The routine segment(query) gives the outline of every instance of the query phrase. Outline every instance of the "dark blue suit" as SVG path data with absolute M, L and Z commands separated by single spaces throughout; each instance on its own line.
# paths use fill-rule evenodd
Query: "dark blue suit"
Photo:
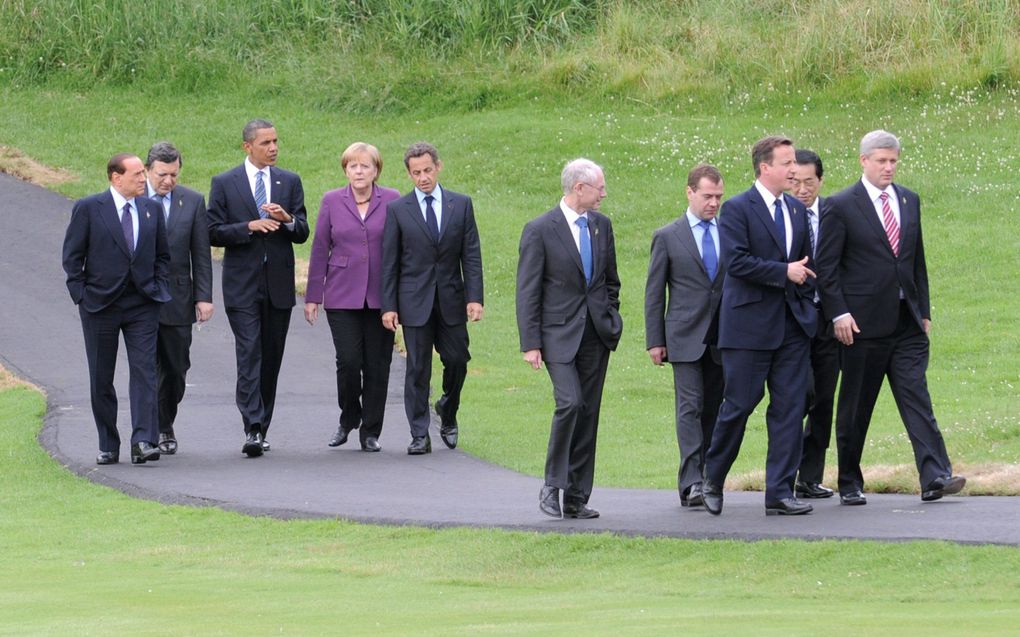
M 306 242 L 309 234 L 302 184 L 298 174 L 270 166 L 269 201 L 280 205 L 294 220 L 293 230 L 282 224 L 274 233 L 250 232 L 247 223 L 260 218 L 244 164 L 212 178 L 209 196 L 208 220 L 211 245 L 225 247 L 222 270 L 222 286 L 226 313 L 234 335 L 237 364 L 236 401 L 247 434 L 256 429 L 266 436 L 274 411 L 277 381 L 292 309 L 296 303 L 293 244 Z
M 162 208 L 144 196 L 132 199 L 138 214 L 137 244 L 132 251 L 127 244 L 112 193 L 106 191 L 75 202 L 63 245 L 63 265 L 71 298 L 79 307 L 90 374 L 91 404 L 98 432 L 100 451 L 119 453 L 120 439 L 117 429 L 117 398 L 113 383 L 119 336 L 123 332 L 130 369 L 129 391 L 132 423 L 131 443 L 147 442 L 156 445 L 158 434 L 156 395 L 156 338 L 160 305 L 169 300 L 169 250 Z
M 747 419 L 764 396 L 764 384 L 768 384 L 771 399 L 766 415 L 769 442 L 766 466 L 766 503 L 793 497 L 793 486 L 801 451 L 801 423 L 805 408 L 809 344 L 816 331 L 817 313 L 813 303 L 813 286 L 810 281 L 798 286 L 787 278 L 787 265 L 810 254 L 806 209 L 797 199 L 783 194 L 791 223 L 791 248 L 788 256 L 770 210 L 754 187 L 723 204 L 720 215 L 720 243 L 726 275 L 720 308 L 718 345 L 722 353 L 725 382 L 724 398 L 706 459 L 706 478 L 721 486 L 740 449 Z

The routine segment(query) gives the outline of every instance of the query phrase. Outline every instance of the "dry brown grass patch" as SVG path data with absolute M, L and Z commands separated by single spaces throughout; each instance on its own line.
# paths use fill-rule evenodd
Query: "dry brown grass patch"
M 22 387 L 39 390 L 35 386 L 17 377 L 1 365 L 0 366 L 0 392 L 19 387 Z
M 77 176 L 63 170 L 47 166 L 31 158 L 16 148 L 0 145 L 0 171 L 36 185 L 47 187 L 76 180 Z

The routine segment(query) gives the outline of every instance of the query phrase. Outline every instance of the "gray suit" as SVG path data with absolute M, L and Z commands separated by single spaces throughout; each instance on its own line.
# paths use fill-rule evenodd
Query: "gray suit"
M 192 325 L 196 319 L 195 304 L 200 301 L 212 303 L 212 270 L 205 200 L 201 194 L 182 186 L 178 186 L 171 191 L 170 211 L 167 220 L 167 230 L 170 252 L 170 284 L 171 300 L 161 306 L 157 343 L 158 408 L 160 433 L 171 434 L 178 406 L 184 394 L 186 373 L 190 367 L 190 348 L 192 340 Z
M 622 320 L 619 313 L 619 283 L 612 226 L 609 218 L 595 211 L 587 212 L 593 255 L 592 283 L 587 284 L 577 246 L 562 210 L 558 206 L 525 225 L 520 242 L 516 297 L 516 310 L 521 352 L 540 349 L 553 385 L 555 404 L 545 470 L 545 485 L 564 490 L 564 504 L 587 503 L 593 484 L 596 439 L 602 392 L 610 351 L 615 350 L 622 332 Z
M 672 364 L 674 377 L 676 432 L 680 455 L 678 475 L 678 491 L 682 494 L 687 488 L 702 481 L 705 448 L 710 440 L 722 397 L 723 381 L 720 354 L 716 348 L 705 343 L 712 339 L 725 276 L 720 265 L 714 280 L 710 280 L 693 234 L 687 214 L 653 233 L 645 296 L 645 316 L 646 348 L 665 347 L 667 360 Z

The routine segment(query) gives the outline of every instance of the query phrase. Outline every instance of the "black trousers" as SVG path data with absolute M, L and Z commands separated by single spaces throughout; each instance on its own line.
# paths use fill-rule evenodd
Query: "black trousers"
M 190 349 L 192 342 L 192 325 L 174 325 L 160 324 L 158 328 L 156 350 L 156 359 L 159 433 L 172 434 L 179 405 L 186 391 L 186 374 L 190 367 Z
M 129 365 L 129 395 L 132 430 L 131 443 L 147 442 L 156 445 L 158 436 L 156 393 L 156 338 L 160 305 L 139 293 L 132 284 L 112 305 L 91 314 L 79 305 L 90 377 L 91 406 L 98 433 L 100 451 L 119 453 L 121 443 L 117 427 L 118 399 L 113 383 L 120 335 L 123 334 Z
M 292 308 L 280 309 L 273 306 L 266 291 L 265 273 L 263 269 L 259 293 L 254 304 L 243 307 L 227 307 L 226 312 L 235 340 L 237 375 L 235 400 L 243 421 L 245 434 L 258 430 L 265 436 L 271 423 L 274 411 L 279 370 L 281 366 Z
M 840 387 L 836 419 L 836 430 L 839 471 L 839 489 L 842 494 L 865 488 L 860 464 L 873 410 L 884 380 L 888 378 L 894 399 L 912 446 L 922 489 L 926 488 L 935 478 L 952 475 L 952 469 L 943 438 L 936 422 L 926 381 L 926 372 L 929 356 L 929 340 L 910 312 L 906 302 L 901 302 L 898 324 L 893 334 L 885 338 L 855 339 L 853 346 L 842 347 L 842 382 Z
M 458 411 L 469 359 L 469 340 L 466 323 L 450 325 L 443 322 L 437 297 L 429 321 L 423 326 L 403 326 L 403 335 L 407 353 L 404 393 L 405 409 L 412 437 L 422 437 L 427 436 L 431 418 L 428 406 L 432 368 L 432 354 L 434 348 L 439 353 L 443 366 L 443 376 L 442 383 L 444 410 L 452 419 Z
M 823 319 L 819 313 L 819 335 L 812 339 L 810 352 L 811 376 L 806 419 L 803 434 L 803 446 L 798 477 L 802 482 L 819 483 L 823 481 L 826 451 L 830 444 L 835 393 L 839 376 L 840 360 L 840 343 L 827 331 L 823 335 Z
M 707 348 L 699 360 L 692 362 L 672 362 L 674 380 L 676 432 L 680 458 L 677 480 L 678 492 L 682 494 L 687 488 L 702 481 L 705 454 L 711 439 L 723 395 L 724 382 L 722 366 L 713 359 L 711 348 Z
M 603 389 L 610 353 L 598 336 L 589 317 L 586 323 L 579 350 L 571 363 L 545 363 L 553 388 L 555 409 L 552 420 L 545 467 L 545 484 L 563 490 L 565 503 L 579 504 L 588 502 L 593 487 L 597 434 Z
M 381 436 L 388 387 L 389 373 L 395 335 L 382 325 L 380 311 L 366 307 L 359 310 L 326 310 L 327 317 L 336 353 L 336 373 L 338 404 L 340 411 L 339 426 L 346 430 L 360 429 L 360 439 Z

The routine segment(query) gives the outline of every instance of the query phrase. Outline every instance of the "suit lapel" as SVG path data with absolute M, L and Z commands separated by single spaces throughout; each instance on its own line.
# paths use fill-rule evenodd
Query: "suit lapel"
M 340 202 L 342 206 L 352 218 L 360 223 L 362 220 L 359 212 L 357 208 L 356 197 L 354 196 L 352 188 L 349 185 L 340 192 Z M 369 214 L 372 208 L 374 204 L 374 196 L 370 205 Z M 366 220 L 368 215 L 366 213 Z
M 183 198 L 177 191 L 172 191 L 169 215 L 166 220 L 166 230 L 168 235 L 177 224 L 178 220 L 184 212 L 184 205 Z M 159 205 L 162 209 L 162 204 Z
M 238 195 L 249 210 L 249 216 L 253 219 L 259 219 L 260 215 L 255 202 L 253 193 L 252 193 L 244 165 L 243 164 L 235 170 L 235 171 L 232 179 Z M 271 194 L 276 192 L 276 188 L 271 188 Z M 272 169 L 270 178 L 272 180 Z
M 450 222 L 455 214 L 454 211 L 452 198 L 448 196 L 445 190 L 443 192 L 443 212 L 442 219 L 438 222 L 440 223 L 439 232 L 439 239 L 442 241 Z
M 365 216 L 365 221 L 370 217 L 381 207 L 382 191 L 378 186 L 373 186 L 373 190 L 368 209 Z M 356 209 L 356 202 L 352 190 L 351 193 L 351 199 Z M 355 213 L 358 214 L 358 218 L 360 219 L 360 215 L 355 209 Z
M 700 270 L 705 275 L 705 280 L 711 283 L 704 265 L 704 261 L 697 247 L 693 232 L 685 214 L 684 216 L 676 221 L 673 230 L 683 248 L 688 252 L 694 263 L 696 263 Z
M 864 219 L 865 223 L 872 229 L 877 239 L 892 256 L 894 256 L 886 233 L 884 227 L 879 219 L 873 202 L 870 198 L 867 190 L 861 182 L 858 182 L 855 187 L 855 197 L 859 210 Z M 901 206 L 901 217 L 902 219 L 903 210 Z
M 915 245 L 916 241 L 915 237 L 919 223 L 919 212 L 911 205 L 907 203 L 907 199 L 894 182 L 893 187 L 899 200 L 900 216 L 900 229 L 899 252 L 902 255 L 904 251 L 904 246 L 910 246 Z
M 415 192 L 413 191 L 407 195 L 406 200 L 405 209 L 407 213 L 429 241 L 434 243 L 432 235 L 425 221 Z
M 552 212 L 551 217 L 554 233 L 560 241 L 566 253 L 570 255 L 578 270 L 583 280 L 584 272 L 577 245 L 575 243 L 571 229 L 567 227 L 566 219 L 561 208 L 558 205 Z
M 782 254 L 787 255 L 786 245 L 780 239 L 773 214 L 766 205 L 755 187 L 753 187 L 749 192 L 749 198 L 754 214 L 758 216 Z
M 103 196 L 101 202 L 101 210 L 100 214 L 105 225 L 117 244 L 125 254 L 126 256 L 131 257 L 131 251 L 128 247 L 125 239 L 118 211 L 115 206 L 112 194 L 107 191 Z

